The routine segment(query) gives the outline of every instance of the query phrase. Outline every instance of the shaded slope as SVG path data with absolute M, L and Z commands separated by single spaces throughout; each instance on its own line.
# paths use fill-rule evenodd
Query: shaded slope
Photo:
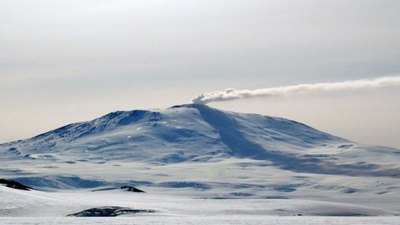
M 203 105 L 194 105 L 199 111 L 205 121 L 218 131 L 221 141 L 230 149 L 232 156 L 253 158 L 259 160 L 267 160 L 273 162 L 273 164 L 283 169 L 291 170 L 297 172 L 302 172 L 328 174 L 357 175 L 387 176 L 398 176 L 398 170 L 368 171 L 370 169 L 377 169 L 378 165 L 370 164 L 368 168 L 364 164 L 344 165 L 338 165 L 322 159 L 318 157 L 305 157 L 301 155 L 290 154 L 272 149 L 266 149 L 260 145 L 246 137 L 242 130 L 246 129 L 236 121 L 233 116 L 223 112 Z M 305 144 L 319 144 L 342 141 L 346 140 L 320 132 L 310 127 L 291 121 L 280 121 L 277 119 L 273 119 L 272 122 L 276 126 L 270 126 L 274 128 L 279 127 L 278 131 L 286 133 L 286 141 L 291 142 L 293 138 L 295 143 L 299 139 L 296 135 L 306 142 Z M 306 133 L 293 132 L 293 130 L 302 130 Z

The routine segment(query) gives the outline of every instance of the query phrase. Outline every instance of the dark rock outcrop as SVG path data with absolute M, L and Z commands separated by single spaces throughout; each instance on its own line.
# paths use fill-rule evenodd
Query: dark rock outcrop
M 34 188 L 24 185 L 18 182 L 13 180 L 1 179 L 0 180 L 0 184 L 5 184 L 6 187 L 22 190 L 29 191 L 34 189 Z
M 106 207 L 92 208 L 75 213 L 66 215 L 68 216 L 81 217 L 115 217 L 123 214 L 136 213 L 154 213 L 155 211 L 156 210 L 140 209 L 134 209 L 126 207 L 112 206 L 104 206 Z
M 126 189 L 126 191 L 133 192 L 145 193 L 145 191 L 139 189 L 133 186 L 129 185 L 124 185 L 126 186 L 123 186 L 119 189 Z

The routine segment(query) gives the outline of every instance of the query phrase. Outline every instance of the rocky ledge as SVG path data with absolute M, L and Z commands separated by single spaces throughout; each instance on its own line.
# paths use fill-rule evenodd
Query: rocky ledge
M 1 184 L 7 187 L 16 189 L 28 191 L 33 190 L 33 188 L 22 184 L 18 182 L 13 180 L 1 179 L 0 180 L 0 186 Z
M 142 209 L 134 209 L 126 207 L 112 206 L 103 206 L 105 207 L 92 208 L 81 211 L 76 213 L 66 215 L 68 216 L 79 217 L 115 217 L 124 214 L 146 213 L 154 213 L 155 211 L 156 210 Z

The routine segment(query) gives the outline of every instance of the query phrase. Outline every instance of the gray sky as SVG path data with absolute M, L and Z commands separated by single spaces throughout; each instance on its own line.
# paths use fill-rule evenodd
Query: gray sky
M 63 1 L 41 0 L 30 1 L 0 0 L 0 142 L 4 142 L 29 137 L 69 123 L 91 119 L 112 111 L 133 109 L 162 108 L 184 103 L 201 93 L 229 88 L 252 89 L 304 83 L 328 82 L 396 75 L 400 75 L 400 2 L 380 0 L 350 1 L 280 1 L 194 0 L 188 1 L 168 0 L 125 1 L 111 0 L 68 0 Z M 363 143 L 400 147 L 400 91 L 397 86 L 379 89 L 317 94 L 277 99 L 254 99 L 210 104 L 217 108 L 285 117 L 305 123 L 324 131 Z

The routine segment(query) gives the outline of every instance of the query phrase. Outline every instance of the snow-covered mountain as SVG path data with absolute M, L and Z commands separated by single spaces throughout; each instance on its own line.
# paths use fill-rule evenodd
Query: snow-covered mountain
M 141 161 L 155 163 L 204 162 L 221 160 L 232 157 L 270 161 L 275 165 L 281 168 L 296 171 L 305 172 L 334 174 L 341 173 L 357 175 L 397 176 L 400 169 L 396 164 L 389 165 L 388 160 L 396 163 L 400 156 L 400 151 L 391 148 L 360 146 L 350 141 L 327 134 L 300 123 L 286 119 L 250 114 L 244 114 L 220 111 L 204 105 L 191 104 L 172 107 L 168 109 L 147 111 L 141 110 L 114 112 L 91 121 L 71 124 L 28 139 L 0 145 L 2 157 L 18 159 L 38 159 L 53 162 L 65 157 L 72 163 L 76 161 L 103 160 Z M 378 157 L 386 160 L 369 160 Z
M 177 106 L 161 110 L 139 110 L 114 112 L 88 122 L 74 123 L 25 140 L 0 144 L 0 175 L 5 178 L 11 178 L 39 189 L 60 188 L 89 188 L 112 187 L 128 183 L 137 185 L 151 192 L 173 193 L 208 198 L 274 198 L 341 199 L 345 203 L 348 196 L 356 197 L 360 202 L 367 196 L 377 204 L 400 194 L 400 150 L 385 147 L 361 145 L 317 130 L 301 123 L 285 119 L 252 114 L 234 113 L 211 108 L 205 105 L 190 104 Z M 389 209 L 400 208 L 397 203 Z
M 302 124 L 292 121 L 279 118 L 223 112 L 203 105 L 184 105 L 162 110 L 145 111 L 141 110 L 113 112 L 92 121 L 71 124 L 29 139 L 1 145 L 3 149 L 8 148 L 8 153 L 16 155 L 37 154 L 60 152 L 76 154 L 81 158 L 86 154 L 94 153 L 109 160 L 116 159 L 123 159 L 158 162 L 205 161 L 222 157 L 247 157 L 259 159 L 269 157 L 273 160 L 288 153 L 298 153 L 311 148 L 328 146 L 332 146 L 338 143 L 350 144 L 346 140 L 323 133 Z

